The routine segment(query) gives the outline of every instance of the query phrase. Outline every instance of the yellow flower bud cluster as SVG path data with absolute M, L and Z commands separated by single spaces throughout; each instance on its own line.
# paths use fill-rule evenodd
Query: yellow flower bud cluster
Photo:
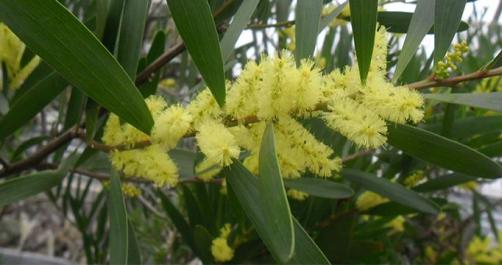
M 130 183 L 121 183 L 121 188 L 122 192 L 125 197 L 132 198 L 140 196 L 142 192 L 141 193 L 141 189 L 135 186 L 134 184 Z M 103 190 L 104 189 L 106 190 L 110 188 L 110 181 L 106 180 L 107 181 L 102 181 Z
M 0 23 L 0 64 L 5 63 L 7 69 L 8 77 L 2 77 L 4 78 L 8 78 L 9 82 L 9 89 L 14 90 L 20 87 L 24 81 L 40 63 L 40 59 L 38 56 L 34 56 L 25 66 L 21 67 L 21 62 L 26 46 L 4 23 Z M 0 92 L 2 89 L 1 84 L 4 82 L 0 82 Z
M 122 124 L 116 115 L 111 114 L 107 122 L 102 139 L 107 144 L 112 146 L 127 145 L 133 147 L 135 144 L 150 141 L 150 145 L 141 149 L 134 149 L 122 151 L 116 150 L 110 153 L 112 165 L 128 176 L 142 177 L 152 181 L 159 186 L 169 185 L 173 186 L 177 184 L 178 180 L 178 170 L 174 162 L 169 156 L 167 152 L 175 147 L 177 143 L 191 128 L 192 117 L 185 109 L 177 105 L 168 107 L 164 99 L 159 96 L 152 96 L 146 99 L 146 103 L 154 119 L 155 123 L 150 137 L 127 123 Z
M 369 209 L 389 201 L 388 199 L 383 197 L 376 193 L 369 191 L 365 191 L 357 198 L 356 203 L 356 208 L 361 211 L 365 211 Z
M 287 195 L 291 198 L 298 201 L 303 201 L 309 197 L 309 194 L 295 189 L 290 189 L 287 191 Z
M 225 262 L 229 261 L 233 258 L 234 254 L 234 250 L 233 249 L 228 243 L 228 238 L 232 230 L 231 225 L 227 223 L 220 229 L 220 233 L 218 237 L 213 240 L 211 246 L 211 252 L 216 262 Z
M 395 87 L 385 79 L 387 50 L 387 40 L 383 28 L 377 34 L 373 60 L 366 85 L 361 84 L 357 67 L 348 68 L 343 72 L 335 71 L 325 76 L 310 60 L 303 60 L 297 67 L 293 57 L 286 51 L 280 56 L 263 56 L 259 63 L 249 62 L 235 81 L 227 84 L 227 101 L 225 107 L 220 107 L 208 89 L 204 89 L 186 107 L 176 106 L 167 107 L 164 101 L 156 97 L 148 98 L 147 103 L 156 122 L 150 138 L 127 124 L 120 124 L 118 117 L 111 115 L 102 140 L 107 144 L 134 146 L 135 142 L 150 141 L 153 145 L 144 149 L 116 152 L 112 154 L 112 164 L 128 175 L 132 174 L 154 180 L 158 185 L 176 183 L 176 167 L 165 152 L 175 147 L 177 142 L 188 132 L 194 132 L 198 146 L 205 157 L 195 168 L 203 180 L 209 181 L 224 167 L 245 154 L 244 165 L 252 172 L 258 175 L 259 153 L 263 134 L 267 122 L 274 122 L 277 155 L 283 178 L 298 178 L 307 172 L 323 177 L 332 177 L 341 167 L 341 161 L 330 147 L 321 142 L 301 124 L 301 118 L 314 117 L 324 120 L 329 127 L 337 131 L 361 147 L 370 148 L 381 147 L 386 141 L 387 121 L 400 123 L 421 121 L 423 100 L 419 94 L 404 87 Z M 154 169 L 156 163 L 163 164 L 161 169 Z
M 437 63 L 434 74 L 437 78 L 442 79 L 449 77 L 451 71 L 457 70 L 457 65 L 463 61 L 463 55 L 469 51 L 468 43 L 464 41 L 454 45 L 454 51 L 447 54 L 443 60 Z
M 419 170 L 414 172 L 405 179 L 403 185 L 404 183 L 404 186 L 411 188 L 416 186 L 422 182 L 426 179 L 425 172 L 421 170 Z

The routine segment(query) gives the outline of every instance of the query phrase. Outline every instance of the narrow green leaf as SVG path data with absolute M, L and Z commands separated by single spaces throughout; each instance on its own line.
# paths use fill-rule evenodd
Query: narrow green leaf
M 212 93 L 219 105 L 223 106 L 225 102 L 225 81 L 222 57 L 218 40 L 218 36 L 209 4 L 206 0 L 193 0 L 189 1 L 181 0 L 166 0 L 170 9 L 178 31 L 182 38 L 189 53 Z
M 436 63 L 442 60 L 448 49 L 460 24 L 463 12 L 466 4 L 466 0 L 435 0 L 434 36 L 435 40 L 434 47 L 434 59 Z
M 388 143 L 408 154 L 424 160 L 433 164 L 464 174 L 486 178 L 497 178 L 502 176 L 502 167 L 485 155 L 462 144 L 416 127 L 394 124 L 388 127 Z
M 190 226 L 183 216 L 167 197 L 160 190 L 158 193 L 162 203 L 164 209 L 168 215 L 178 231 L 181 235 L 183 239 L 190 247 L 195 248 L 193 240 L 193 234 L 192 230 Z
M 224 174 L 231 188 L 234 192 L 240 204 L 248 217 L 254 225 L 260 237 L 269 250 L 271 250 L 271 242 L 273 237 L 275 237 L 275 231 L 271 230 L 265 220 L 264 214 L 260 206 L 255 201 L 261 197 L 258 187 L 258 179 L 253 175 L 237 160 L 231 166 L 223 169 Z M 293 217 L 295 230 L 295 249 L 293 257 L 289 261 L 290 264 L 331 264 L 315 243 L 300 225 Z M 279 262 L 277 255 L 271 252 L 275 259 Z
M 86 96 L 82 92 L 82 91 L 76 88 L 72 87 L 71 90 L 71 94 L 70 99 L 67 106 L 63 130 L 67 130 L 76 124 L 80 122 L 86 101 Z
M 302 191 L 314 196 L 325 198 L 334 199 L 338 199 L 347 198 L 353 196 L 354 192 L 348 185 L 342 184 L 327 180 L 316 178 L 307 178 L 303 177 L 303 178 L 292 180 L 286 180 L 285 183 L 286 187 Z
M 297 65 L 303 59 L 309 58 L 313 55 L 319 30 L 321 13 L 323 2 L 322 0 L 298 0 L 295 11 L 295 36 L 297 41 L 296 44 L 296 56 Z
M 122 194 L 121 185 L 119 177 L 116 173 L 113 173 L 110 178 L 110 186 L 108 206 L 110 227 L 109 238 L 109 246 L 110 264 L 127 264 L 128 258 L 128 231 L 128 227 L 127 212 L 126 212 L 124 199 Z
M 129 220 L 128 225 L 128 257 L 127 255 L 128 260 L 127 264 L 137 265 L 142 264 L 141 259 L 141 255 L 136 237 L 136 235 L 133 227 L 131 222 Z
M 223 61 L 226 61 L 232 53 L 234 49 L 235 44 L 241 34 L 242 30 L 246 27 L 250 20 L 260 0 L 248 0 L 246 1 L 242 1 L 239 8 L 236 12 L 229 26 L 220 43 L 222 52 Z
M 197 154 L 192 151 L 187 150 L 177 148 L 179 149 L 174 149 L 169 151 L 169 155 L 173 160 L 177 166 L 179 170 L 180 177 L 183 178 L 192 178 L 194 175 L 195 170 L 194 168 L 196 156 L 196 155 Z
M 11 106 L 9 111 L 0 121 L 0 140 L 11 134 L 24 125 L 38 113 L 58 95 L 62 92 L 67 85 L 67 83 L 61 76 L 56 73 L 52 73 L 38 82 L 15 101 Z
M 434 18 L 435 0 L 422 0 L 417 2 L 417 6 L 412 18 L 409 26 L 404 44 L 399 55 L 397 64 L 395 72 L 393 78 L 393 82 L 396 82 L 404 71 L 406 67 L 413 57 L 423 39 L 427 33 L 432 27 L 434 22 Z
M 167 35 L 164 31 L 157 31 L 153 40 L 149 51 L 146 57 L 140 60 L 139 70 L 143 70 L 145 67 L 153 62 L 164 53 Z M 154 76 L 144 83 L 140 85 L 140 91 L 145 98 L 151 95 L 156 94 L 158 86 L 160 79 L 160 71 L 155 71 Z
M 125 0 L 103 0 L 103 6 L 104 10 L 100 10 L 105 16 L 105 21 L 103 35 L 103 43 L 106 48 L 112 53 L 114 53 L 116 49 L 115 49 L 119 33 L 120 27 L 120 22 L 123 10 Z M 102 21 L 99 22 L 102 23 Z
M 213 238 L 206 228 L 200 225 L 196 225 L 193 232 L 194 236 L 194 241 L 197 254 L 205 264 L 214 264 L 214 263 L 211 252 L 211 246 Z
M 399 184 L 390 182 L 389 180 L 361 171 L 349 169 L 342 170 L 342 175 L 350 181 L 357 184 L 366 189 L 384 196 L 397 203 L 416 209 L 425 213 L 436 214 L 438 211 L 438 207 L 435 203 L 415 192 L 404 187 Z
M 495 111 L 502 112 L 502 92 L 494 92 L 490 93 L 467 93 L 435 94 L 423 94 L 424 98 L 434 100 L 456 104 L 464 105 L 486 109 Z
M 499 51 L 495 57 L 484 67 L 483 66 L 483 70 L 488 70 L 500 67 L 502 66 L 502 51 Z
M 131 79 L 135 79 L 142 45 L 143 39 L 143 33 L 145 26 L 149 4 L 149 0 L 124 0 L 123 14 L 122 15 L 118 45 L 117 50 L 117 59 L 128 74 Z
M 445 189 L 465 183 L 471 181 L 475 181 L 477 178 L 463 174 L 454 173 L 446 175 L 439 176 L 426 182 L 419 185 L 412 189 L 419 192 L 432 192 Z
M 476 116 L 460 119 L 456 119 L 452 126 L 450 138 L 460 139 L 461 138 L 468 138 L 480 134 L 486 134 L 486 133 L 502 131 L 502 116 Z M 428 124 L 422 128 L 435 133 L 439 133 L 441 129 L 441 124 L 435 124 Z
M 482 153 L 490 157 L 496 157 L 502 155 L 502 142 L 498 142 L 496 143 L 490 144 L 482 147 L 478 150 Z
M 357 59 L 361 81 L 365 83 L 370 66 L 373 52 L 375 35 L 377 18 L 378 0 L 349 0 L 349 4 L 351 13 L 351 21 L 353 32 Z
M 259 158 L 259 170 L 258 187 L 260 194 L 261 204 L 267 226 L 276 232 L 271 241 L 272 247 L 271 251 L 276 253 L 276 254 L 282 262 L 287 262 L 293 254 L 294 248 L 294 233 L 291 213 L 286 195 L 275 148 L 274 130 L 273 123 L 269 121 L 264 133 L 261 144 Z
M 0 20 L 4 21 L 30 48 L 34 52 L 63 76 L 68 81 L 82 90 L 97 102 L 142 131 L 148 133 L 153 125 L 153 120 L 142 97 L 127 74 L 112 56 L 93 34 L 68 11 L 65 7 L 55 0 L 38 1 L 24 0 L 11 1 L 7 0 L 0 0 Z
M 48 190 L 54 187 L 60 183 L 64 173 L 56 170 L 52 170 L 46 171 L 39 172 L 25 176 L 19 177 L 14 178 L 0 183 L 0 208 L 6 205 Z

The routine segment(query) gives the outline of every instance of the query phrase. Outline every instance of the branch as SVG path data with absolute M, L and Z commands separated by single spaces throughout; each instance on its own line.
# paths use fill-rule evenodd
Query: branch
M 497 68 L 488 70 L 481 70 L 467 74 L 453 77 L 445 79 L 435 79 L 437 78 L 428 79 L 413 83 L 407 84 L 406 86 L 412 89 L 424 89 L 428 88 L 445 86 L 452 87 L 457 85 L 460 83 L 468 81 L 477 80 L 490 77 L 502 75 L 502 66 Z
M 28 158 L 14 163 L 10 165 L 5 166 L 3 170 L 0 173 L 0 179 L 14 173 L 17 173 L 26 169 L 34 167 L 44 160 L 48 155 L 55 151 L 60 147 L 78 136 L 78 128 L 74 127 L 55 138 Z

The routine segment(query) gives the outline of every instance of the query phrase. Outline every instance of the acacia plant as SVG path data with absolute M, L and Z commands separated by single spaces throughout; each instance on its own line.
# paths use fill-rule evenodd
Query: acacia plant
M 137 0 L 0 0 L 0 53 L 1 71 L 0 118 L 0 207 L 16 208 L 16 202 L 34 195 L 45 196 L 80 230 L 87 264 L 185 263 L 197 258 L 206 263 L 284 263 L 307 264 L 351 263 L 446 263 L 465 264 L 502 262 L 502 248 L 488 240 L 499 235 L 493 215 L 498 205 L 476 187 L 502 177 L 500 134 L 502 130 L 501 64 L 499 26 L 483 24 L 479 18 L 460 21 L 468 0 L 421 0 L 406 4 L 416 6 L 414 13 L 385 11 L 389 1 L 367 0 L 175 0 L 159 1 Z M 434 36 L 433 53 L 419 47 L 427 33 Z M 458 193 L 472 201 L 473 212 L 451 198 Z M 492 231 L 482 228 L 486 215 Z M 236 45 L 240 35 L 247 43 Z

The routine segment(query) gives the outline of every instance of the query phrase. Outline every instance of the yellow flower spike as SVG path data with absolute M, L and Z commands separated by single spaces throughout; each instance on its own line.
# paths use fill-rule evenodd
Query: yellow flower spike
M 155 124 L 152 130 L 152 141 L 155 143 L 159 143 L 169 150 L 174 148 L 177 144 L 180 139 L 190 130 L 191 126 L 192 118 L 188 111 L 182 107 L 178 105 L 174 105 L 163 111 L 155 117 Z
M 224 125 L 215 121 L 207 120 L 199 126 L 199 131 L 196 135 L 197 142 L 201 150 L 206 156 L 208 160 L 224 167 L 232 164 L 232 159 L 239 158 L 240 150 L 234 137 Z
M 364 191 L 357 199 L 356 202 L 356 206 L 360 211 L 364 211 L 379 205 L 383 203 L 388 202 L 388 199 L 381 196 L 373 192 L 368 191 Z
M 246 65 L 236 82 L 229 90 L 227 96 L 227 101 L 225 107 L 227 112 L 235 117 L 235 118 L 240 119 L 257 114 L 258 107 L 257 102 L 257 96 L 259 92 L 261 84 L 261 78 L 263 74 L 262 66 L 253 61 L 249 61 Z
M 138 197 L 139 196 L 142 194 L 141 189 L 130 183 L 122 183 L 121 188 L 123 193 L 125 197 L 132 198 Z
M 309 197 L 309 194 L 298 190 L 293 189 L 289 189 L 287 192 L 288 197 L 289 197 L 295 200 L 299 201 L 303 201 Z
M 330 128 L 336 130 L 359 146 L 366 148 L 375 148 L 383 145 L 386 141 L 387 128 L 385 122 L 370 110 L 363 107 L 353 100 L 347 99 L 339 99 L 328 105 L 332 112 L 324 114 L 324 118 Z
M 226 223 L 220 230 L 220 235 L 212 241 L 211 248 L 211 252 L 216 262 L 225 262 L 229 261 L 233 258 L 234 254 L 234 250 L 233 249 L 228 243 L 228 238 L 232 230 L 231 225 L 232 224 Z
M 206 88 L 199 93 L 195 99 L 193 99 L 187 107 L 188 112 L 191 114 L 193 121 L 193 125 L 196 130 L 204 121 L 209 119 L 214 120 L 214 119 L 219 120 L 223 112 L 219 106 L 208 88 Z
M 316 104 L 320 102 L 321 98 L 321 92 L 320 88 L 322 85 L 322 77 L 319 69 L 314 66 L 314 62 L 307 60 L 302 60 L 301 64 L 299 68 L 299 83 L 295 86 L 297 86 L 297 91 L 296 91 L 294 104 L 297 112 L 300 114 L 302 114 L 315 108 Z
M 7 68 L 8 73 L 10 80 L 19 71 L 22 57 L 25 49 L 25 44 L 4 24 L 0 22 L 0 62 L 4 61 Z
M 387 70 L 387 60 L 388 46 L 387 33 L 385 27 L 381 26 L 379 30 L 375 33 L 375 41 L 370 69 L 370 75 L 375 75 L 375 74 L 383 76 Z

